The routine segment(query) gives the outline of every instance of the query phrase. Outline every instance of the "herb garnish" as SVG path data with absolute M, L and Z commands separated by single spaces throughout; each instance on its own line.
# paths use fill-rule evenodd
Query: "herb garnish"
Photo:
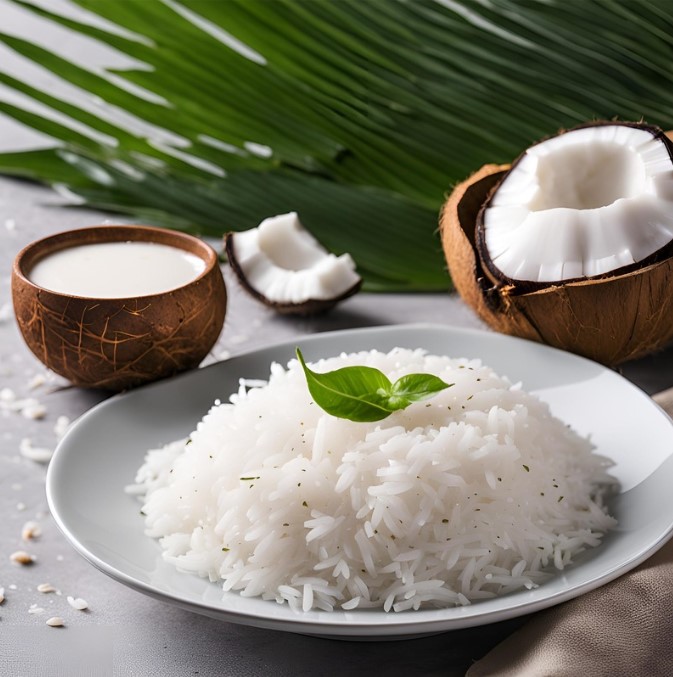
M 396 410 L 404 409 L 414 402 L 422 401 L 451 386 L 433 374 L 412 374 L 404 376 L 393 383 L 378 369 L 365 366 L 352 366 L 325 373 L 314 373 L 306 364 L 299 348 L 295 351 L 306 377 L 309 391 L 315 402 L 325 411 L 333 416 L 359 422 L 370 422 L 384 419 Z

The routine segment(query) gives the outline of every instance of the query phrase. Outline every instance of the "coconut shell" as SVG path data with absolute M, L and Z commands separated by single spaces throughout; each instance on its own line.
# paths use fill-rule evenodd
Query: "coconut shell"
M 56 234 L 27 246 L 15 259 L 12 275 L 13 303 L 18 324 L 26 344 L 45 365 L 77 386 L 119 391 L 172 375 L 198 366 L 217 340 L 224 322 L 227 297 L 223 279 L 214 250 L 196 238 L 182 233 L 144 226 L 98 226 Z M 181 287 L 157 294 L 130 298 L 111 298 L 95 299 L 51 291 L 35 285 L 29 278 L 29 271 L 38 259 L 66 247 L 92 243 L 129 240 L 155 242 L 185 249 L 206 261 L 206 270 L 197 278 Z
M 522 293 L 512 284 L 494 284 L 484 273 L 475 244 L 475 230 L 479 209 L 508 169 L 509 165 L 486 165 L 456 187 L 445 203 L 440 216 L 440 228 L 445 256 L 455 286 L 461 296 L 489 326 L 500 332 L 541 342 L 582 355 L 607 365 L 615 365 L 660 349 L 673 340 L 673 259 L 667 259 L 620 275 L 576 281 Z
M 308 299 L 300 303 L 278 302 L 270 299 L 250 284 L 245 272 L 241 266 L 236 255 L 234 243 L 234 232 L 225 234 L 224 241 L 225 252 L 231 268 L 243 289 L 256 299 L 280 314 L 287 315 L 307 316 L 325 313 L 342 301 L 356 294 L 363 284 L 361 279 L 347 290 L 335 297 L 327 299 Z

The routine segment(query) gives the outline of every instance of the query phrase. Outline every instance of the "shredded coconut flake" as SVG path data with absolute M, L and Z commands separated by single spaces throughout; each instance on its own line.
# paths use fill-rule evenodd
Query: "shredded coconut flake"
M 29 438 L 25 438 L 20 441 L 19 449 L 21 456 L 29 460 L 39 463 L 48 463 L 51 459 L 53 455 L 53 451 L 54 450 L 42 447 L 33 447 L 32 442 Z

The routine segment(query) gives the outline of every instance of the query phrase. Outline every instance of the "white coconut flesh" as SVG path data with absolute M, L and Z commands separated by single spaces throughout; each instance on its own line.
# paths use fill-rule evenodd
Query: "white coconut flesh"
M 355 271 L 355 263 L 348 253 L 338 257 L 327 251 L 302 225 L 295 212 L 264 219 L 257 228 L 234 234 L 233 239 L 236 261 L 248 284 L 270 301 L 281 304 L 298 304 L 311 300 L 327 300 L 339 297 L 358 283 L 360 278 Z
M 491 263 L 505 278 L 538 282 L 553 282 L 601 275 L 641 261 L 668 244 L 673 238 L 673 165 L 665 143 L 645 129 L 622 125 L 600 125 L 567 132 L 531 147 L 514 166 L 492 197 L 483 214 L 483 240 Z

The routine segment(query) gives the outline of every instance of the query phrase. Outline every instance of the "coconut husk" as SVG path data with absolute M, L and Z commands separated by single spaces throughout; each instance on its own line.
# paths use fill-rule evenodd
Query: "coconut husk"
M 475 244 L 475 229 L 478 211 L 510 166 L 490 164 L 485 166 L 456 187 L 445 203 L 440 218 L 440 229 L 445 256 L 454 283 L 461 296 L 489 326 L 500 332 L 541 342 L 585 356 L 610 366 L 645 355 L 661 348 L 673 340 L 673 259 L 668 259 L 623 274 L 596 279 L 587 279 L 522 293 L 514 284 L 495 284 L 485 275 Z

